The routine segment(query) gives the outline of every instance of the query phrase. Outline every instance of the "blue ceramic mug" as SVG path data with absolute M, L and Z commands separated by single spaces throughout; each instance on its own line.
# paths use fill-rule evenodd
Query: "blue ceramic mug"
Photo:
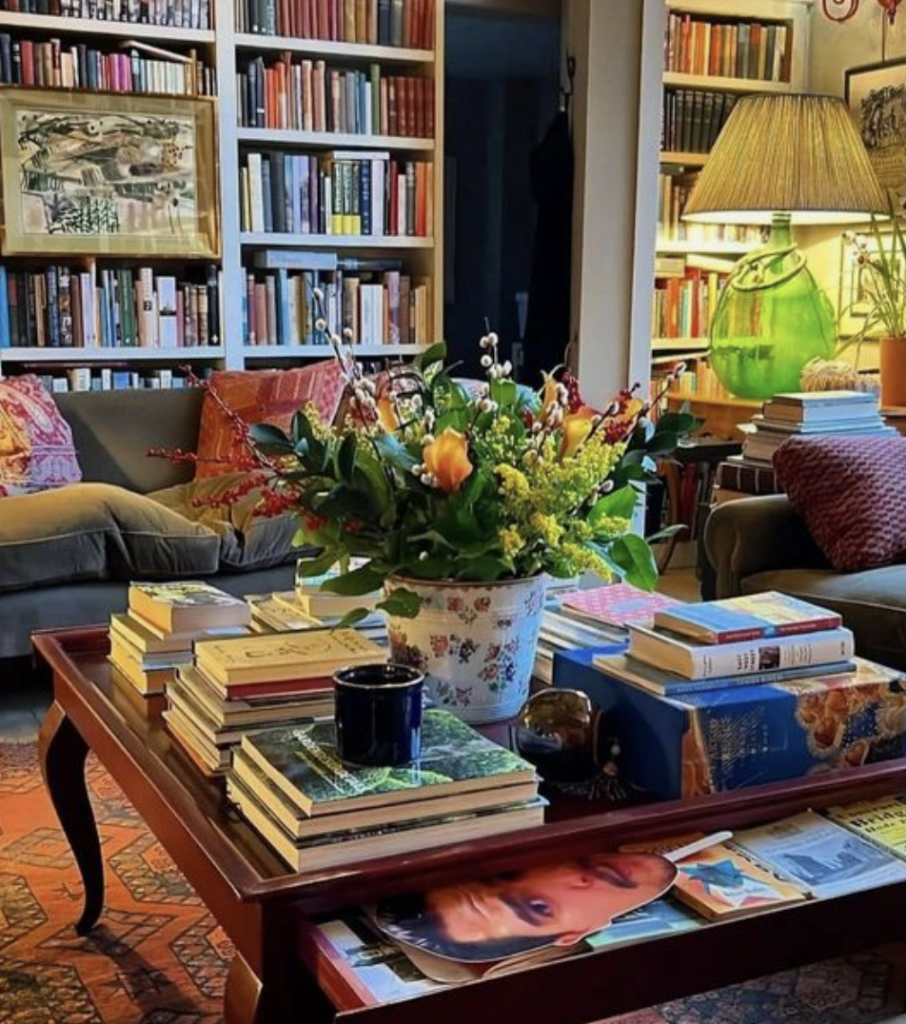
M 335 690 L 335 714 L 337 749 L 340 759 L 348 764 L 372 767 L 394 767 L 409 764 L 420 756 L 424 674 L 411 667 L 392 663 L 368 665 L 340 669 L 334 674 Z

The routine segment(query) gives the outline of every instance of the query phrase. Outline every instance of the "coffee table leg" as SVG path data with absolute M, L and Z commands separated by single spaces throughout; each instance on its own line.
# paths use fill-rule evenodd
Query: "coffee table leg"
M 260 1024 L 263 1020 L 262 1014 L 262 983 L 254 973 L 240 954 L 236 953 L 228 971 L 224 997 L 224 1024 Z
M 58 817 L 79 868 L 84 888 L 84 909 L 76 927 L 77 934 L 85 935 L 93 928 L 102 911 L 104 894 L 103 865 L 98 831 L 88 795 L 84 767 L 89 748 L 60 705 L 55 702 L 48 711 L 41 728 L 39 750 L 43 777 Z

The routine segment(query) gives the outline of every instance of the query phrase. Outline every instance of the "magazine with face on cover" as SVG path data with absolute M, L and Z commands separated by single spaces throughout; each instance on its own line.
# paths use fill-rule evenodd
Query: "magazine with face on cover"
M 647 853 L 600 853 L 496 876 L 440 887 L 430 891 L 380 901 L 373 910 L 373 921 L 383 933 L 401 943 L 441 958 L 473 965 L 485 965 L 550 951 L 552 956 L 576 946 L 588 936 L 608 926 L 614 919 L 661 897 L 673 886 L 678 869 L 662 855 Z

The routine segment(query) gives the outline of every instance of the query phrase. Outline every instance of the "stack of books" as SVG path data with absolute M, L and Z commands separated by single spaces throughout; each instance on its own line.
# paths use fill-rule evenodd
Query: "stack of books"
M 548 591 L 548 600 L 543 613 L 534 670 L 535 677 L 549 684 L 552 680 L 553 660 L 556 652 L 581 648 L 592 649 L 625 642 L 629 623 L 651 623 L 656 610 L 669 608 L 679 602 L 665 595 L 648 593 L 628 584 L 620 583 L 584 590 L 574 590 L 554 598 Z
M 380 642 L 386 640 L 386 621 L 382 613 L 373 610 L 377 595 L 354 598 L 348 598 L 315 590 L 307 601 L 302 587 L 295 591 L 277 592 L 272 594 L 247 596 L 252 616 L 251 629 L 258 633 L 293 632 L 313 629 L 336 628 L 350 611 L 360 608 L 369 609 L 367 616 L 355 623 L 355 629 L 366 637 Z
M 203 638 L 240 636 L 245 633 L 251 616 L 246 602 L 203 582 L 183 581 L 172 583 L 137 583 L 130 586 L 128 594 L 128 612 L 111 616 L 109 658 L 121 677 L 143 696 L 159 696 L 174 679 L 179 668 L 193 664 L 193 643 Z
M 446 711 L 437 709 L 424 712 L 421 757 L 414 765 L 394 768 L 356 768 L 340 761 L 336 751 L 334 722 L 326 721 L 244 735 L 227 778 L 228 795 L 251 824 L 295 871 L 318 870 L 386 855 L 501 834 L 542 824 L 546 801 L 538 795 L 538 782 L 532 765 L 482 735 Z
M 851 631 L 842 627 L 840 615 L 775 591 L 720 601 L 677 605 L 654 613 L 653 626 L 629 625 L 629 648 L 625 655 L 598 655 L 593 663 L 612 678 L 669 698 L 737 685 L 765 685 L 798 679 L 868 672 L 872 666 L 854 659 L 854 640 Z
M 753 416 L 743 443 L 743 461 L 760 466 L 771 465 L 774 454 L 784 441 L 793 436 L 812 436 L 829 434 L 845 436 L 894 434 L 895 428 L 886 425 L 879 412 L 877 395 L 870 392 L 828 391 L 779 394 L 764 404 L 761 414 Z
M 251 636 L 195 643 L 195 665 L 179 667 L 167 689 L 168 708 L 163 715 L 172 734 L 207 774 L 223 773 L 230 765 L 232 750 L 249 731 L 265 730 L 286 722 L 298 723 L 334 714 L 333 674 L 340 668 L 386 661 L 386 651 L 355 631 L 318 629 L 306 632 Z

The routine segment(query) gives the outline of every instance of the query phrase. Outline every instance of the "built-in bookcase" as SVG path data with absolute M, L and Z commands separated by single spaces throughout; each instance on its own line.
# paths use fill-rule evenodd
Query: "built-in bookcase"
M 29 282 L 48 322 L 39 334 L 28 320 L 32 345 L 21 346 L 23 325 L 0 352 L 0 374 L 34 371 L 63 378 L 71 368 L 113 368 L 167 381 L 181 364 L 196 369 L 284 366 L 329 355 L 330 349 L 303 327 L 289 329 L 282 319 L 290 308 L 294 324 L 303 323 L 315 282 L 326 291 L 334 317 L 356 320 L 360 356 L 379 361 L 408 357 L 443 335 L 443 0 L 212 0 L 209 19 L 198 18 L 198 0 L 184 4 L 186 24 L 172 24 L 172 0 L 81 0 L 16 0 L 19 11 L 0 10 L 0 77 L 13 81 L 13 58 L 31 57 L 33 84 L 93 89 L 108 86 L 146 91 L 216 93 L 222 258 L 216 267 L 171 259 L 0 259 L 4 273 Z M 171 325 L 139 336 L 127 314 L 129 346 L 74 348 L 66 320 L 48 311 L 48 292 L 56 294 L 60 279 L 37 271 L 52 267 L 67 288 L 92 286 L 100 302 L 103 284 L 163 278 L 164 293 L 202 304 L 209 344 L 192 343 L 201 336 L 181 329 L 177 347 L 160 339 L 172 339 Z M 249 218 L 249 164 L 267 168 L 271 189 L 266 217 Z M 318 220 L 303 204 L 300 185 L 294 208 L 289 184 L 304 165 L 324 208 Z M 269 269 L 283 252 L 318 253 L 322 270 L 296 273 Z M 254 330 L 257 285 L 257 312 L 265 314 L 266 330 Z M 399 315 L 399 303 L 409 301 L 412 315 Z M 155 48 L 177 55 L 171 65 Z M 256 211 L 264 214 L 264 196 L 258 195 Z M 286 208 L 275 208 L 282 187 Z M 76 17 L 83 9 L 104 17 Z M 204 303 L 217 300 L 216 312 Z
M 675 399 L 699 399 L 703 416 L 713 403 L 733 403 L 713 377 L 705 357 L 709 320 L 730 267 L 743 255 L 762 241 L 761 229 L 741 226 L 685 225 L 681 219 L 685 201 L 738 97 L 751 93 L 807 91 L 809 5 L 801 0 L 668 0 L 665 27 L 655 291 L 652 313 L 652 390 L 659 390 L 658 380 L 681 359 L 689 366 L 683 393 Z

